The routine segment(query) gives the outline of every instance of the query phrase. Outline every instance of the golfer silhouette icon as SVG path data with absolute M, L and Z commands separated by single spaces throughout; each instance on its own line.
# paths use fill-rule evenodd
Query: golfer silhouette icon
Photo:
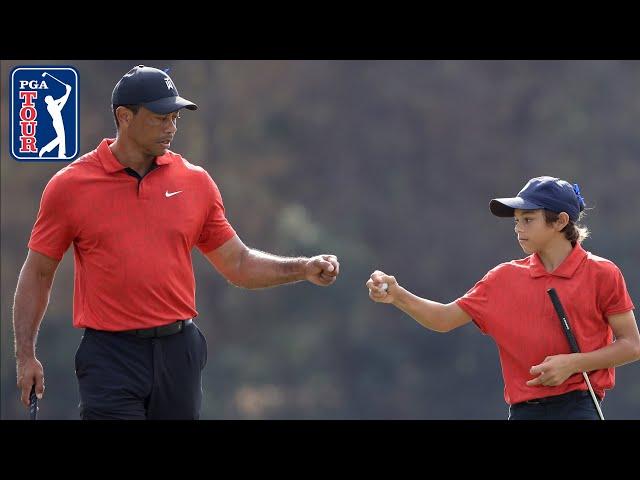
M 71 86 L 63 83 L 66 89 L 66 92 L 63 96 L 56 100 L 50 95 L 45 96 L 45 101 L 47 105 L 47 110 L 52 118 L 53 126 L 57 136 L 39 151 L 38 155 L 42 158 L 45 153 L 52 151 L 58 145 L 58 158 L 66 158 L 66 148 L 64 124 L 61 113 L 68 99 L 71 90 Z

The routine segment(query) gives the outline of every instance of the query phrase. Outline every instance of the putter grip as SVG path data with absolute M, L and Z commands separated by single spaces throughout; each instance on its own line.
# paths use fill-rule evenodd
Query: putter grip
M 37 416 L 38 404 L 38 400 L 35 391 L 35 383 L 32 387 L 30 395 L 30 400 L 29 411 L 30 419 L 32 420 L 36 420 Z
M 579 347 L 575 338 L 570 328 L 569 324 L 568 319 L 558 295 L 554 288 L 549 288 L 547 292 L 553 304 L 555 310 L 559 318 L 564 332 L 570 345 L 571 349 L 573 353 L 579 353 L 580 351 Z

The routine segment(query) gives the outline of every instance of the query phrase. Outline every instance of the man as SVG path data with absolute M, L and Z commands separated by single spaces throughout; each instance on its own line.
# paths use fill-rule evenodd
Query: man
M 29 241 L 29 253 L 19 276 L 14 305 L 14 323 L 18 386 L 25 406 L 33 384 L 39 399 L 44 393 L 43 367 L 35 355 L 36 335 L 47 305 L 56 268 L 70 244 L 74 243 L 75 269 L 73 327 L 86 329 L 74 360 L 80 393 L 80 415 L 82 419 L 198 419 L 201 405 L 201 372 L 207 357 L 205 338 L 191 319 L 199 314 L 195 308 L 195 283 L 190 252 L 195 245 L 229 282 L 242 288 L 255 289 L 306 280 L 323 287 L 333 284 L 340 270 L 335 255 L 320 255 L 310 258 L 282 258 L 246 247 L 227 220 L 220 192 L 207 171 L 169 150 L 181 109 L 197 110 L 197 105 L 181 97 L 169 76 L 164 71 L 140 65 L 127 72 L 113 89 L 112 104 L 117 130 L 117 139 L 104 139 L 97 148 L 56 173 L 44 189 L 38 216 Z

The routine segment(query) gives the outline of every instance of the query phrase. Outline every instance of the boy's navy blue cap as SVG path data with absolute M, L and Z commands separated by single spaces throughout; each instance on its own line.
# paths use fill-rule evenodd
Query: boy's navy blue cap
M 116 85 L 112 93 L 112 106 L 127 105 L 141 105 L 153 112 L 159 114 L 168 114 L 183 108 L 194 110 L 198 108 L 196 104 L 179 96 L 178 91 L 170 77 L 163 71 L 155 68 L 142 65 L 138 65 L 125 74 Z
M 516 197 L 491 199 L 490 209 L 493 214 L 499 217 L 513 217 L 515 209 L 529 210 L 546 209 L 558 213 L 565 211 L 573 222 L 578 222 L 580 212 L 584 210 L 585 204 L 578 185 L 569 183 L 554 177 L 544 176 L 530 179 Z

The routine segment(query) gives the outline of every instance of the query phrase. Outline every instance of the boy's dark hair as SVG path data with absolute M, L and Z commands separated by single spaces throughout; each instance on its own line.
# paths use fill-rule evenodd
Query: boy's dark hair
M 121 106 L 126 108 L 133 112 L 134 115 L 137 114 L 140 108 L 140 105 L 112 105 L 112 108 L 116 126 L 116 129 L 119 129 L 119 122 L 117 118 L 116 112 L 117 108 Z
M 587 227 L 581 225 L 576 222 L 569 220 L 568 224 L 561 230 L 565 235 L 566 239 L 570 241 L 573 247 L 578 242 L 582 243 L 585 239 L 589 237 L 590 233 Z M 554 212 L 544 209 L 545 222 L 550 225 L 559 219 L 559 213 Z M 585 212 L 580 212 L 578 220 L 579 222 L 582 218 Z

